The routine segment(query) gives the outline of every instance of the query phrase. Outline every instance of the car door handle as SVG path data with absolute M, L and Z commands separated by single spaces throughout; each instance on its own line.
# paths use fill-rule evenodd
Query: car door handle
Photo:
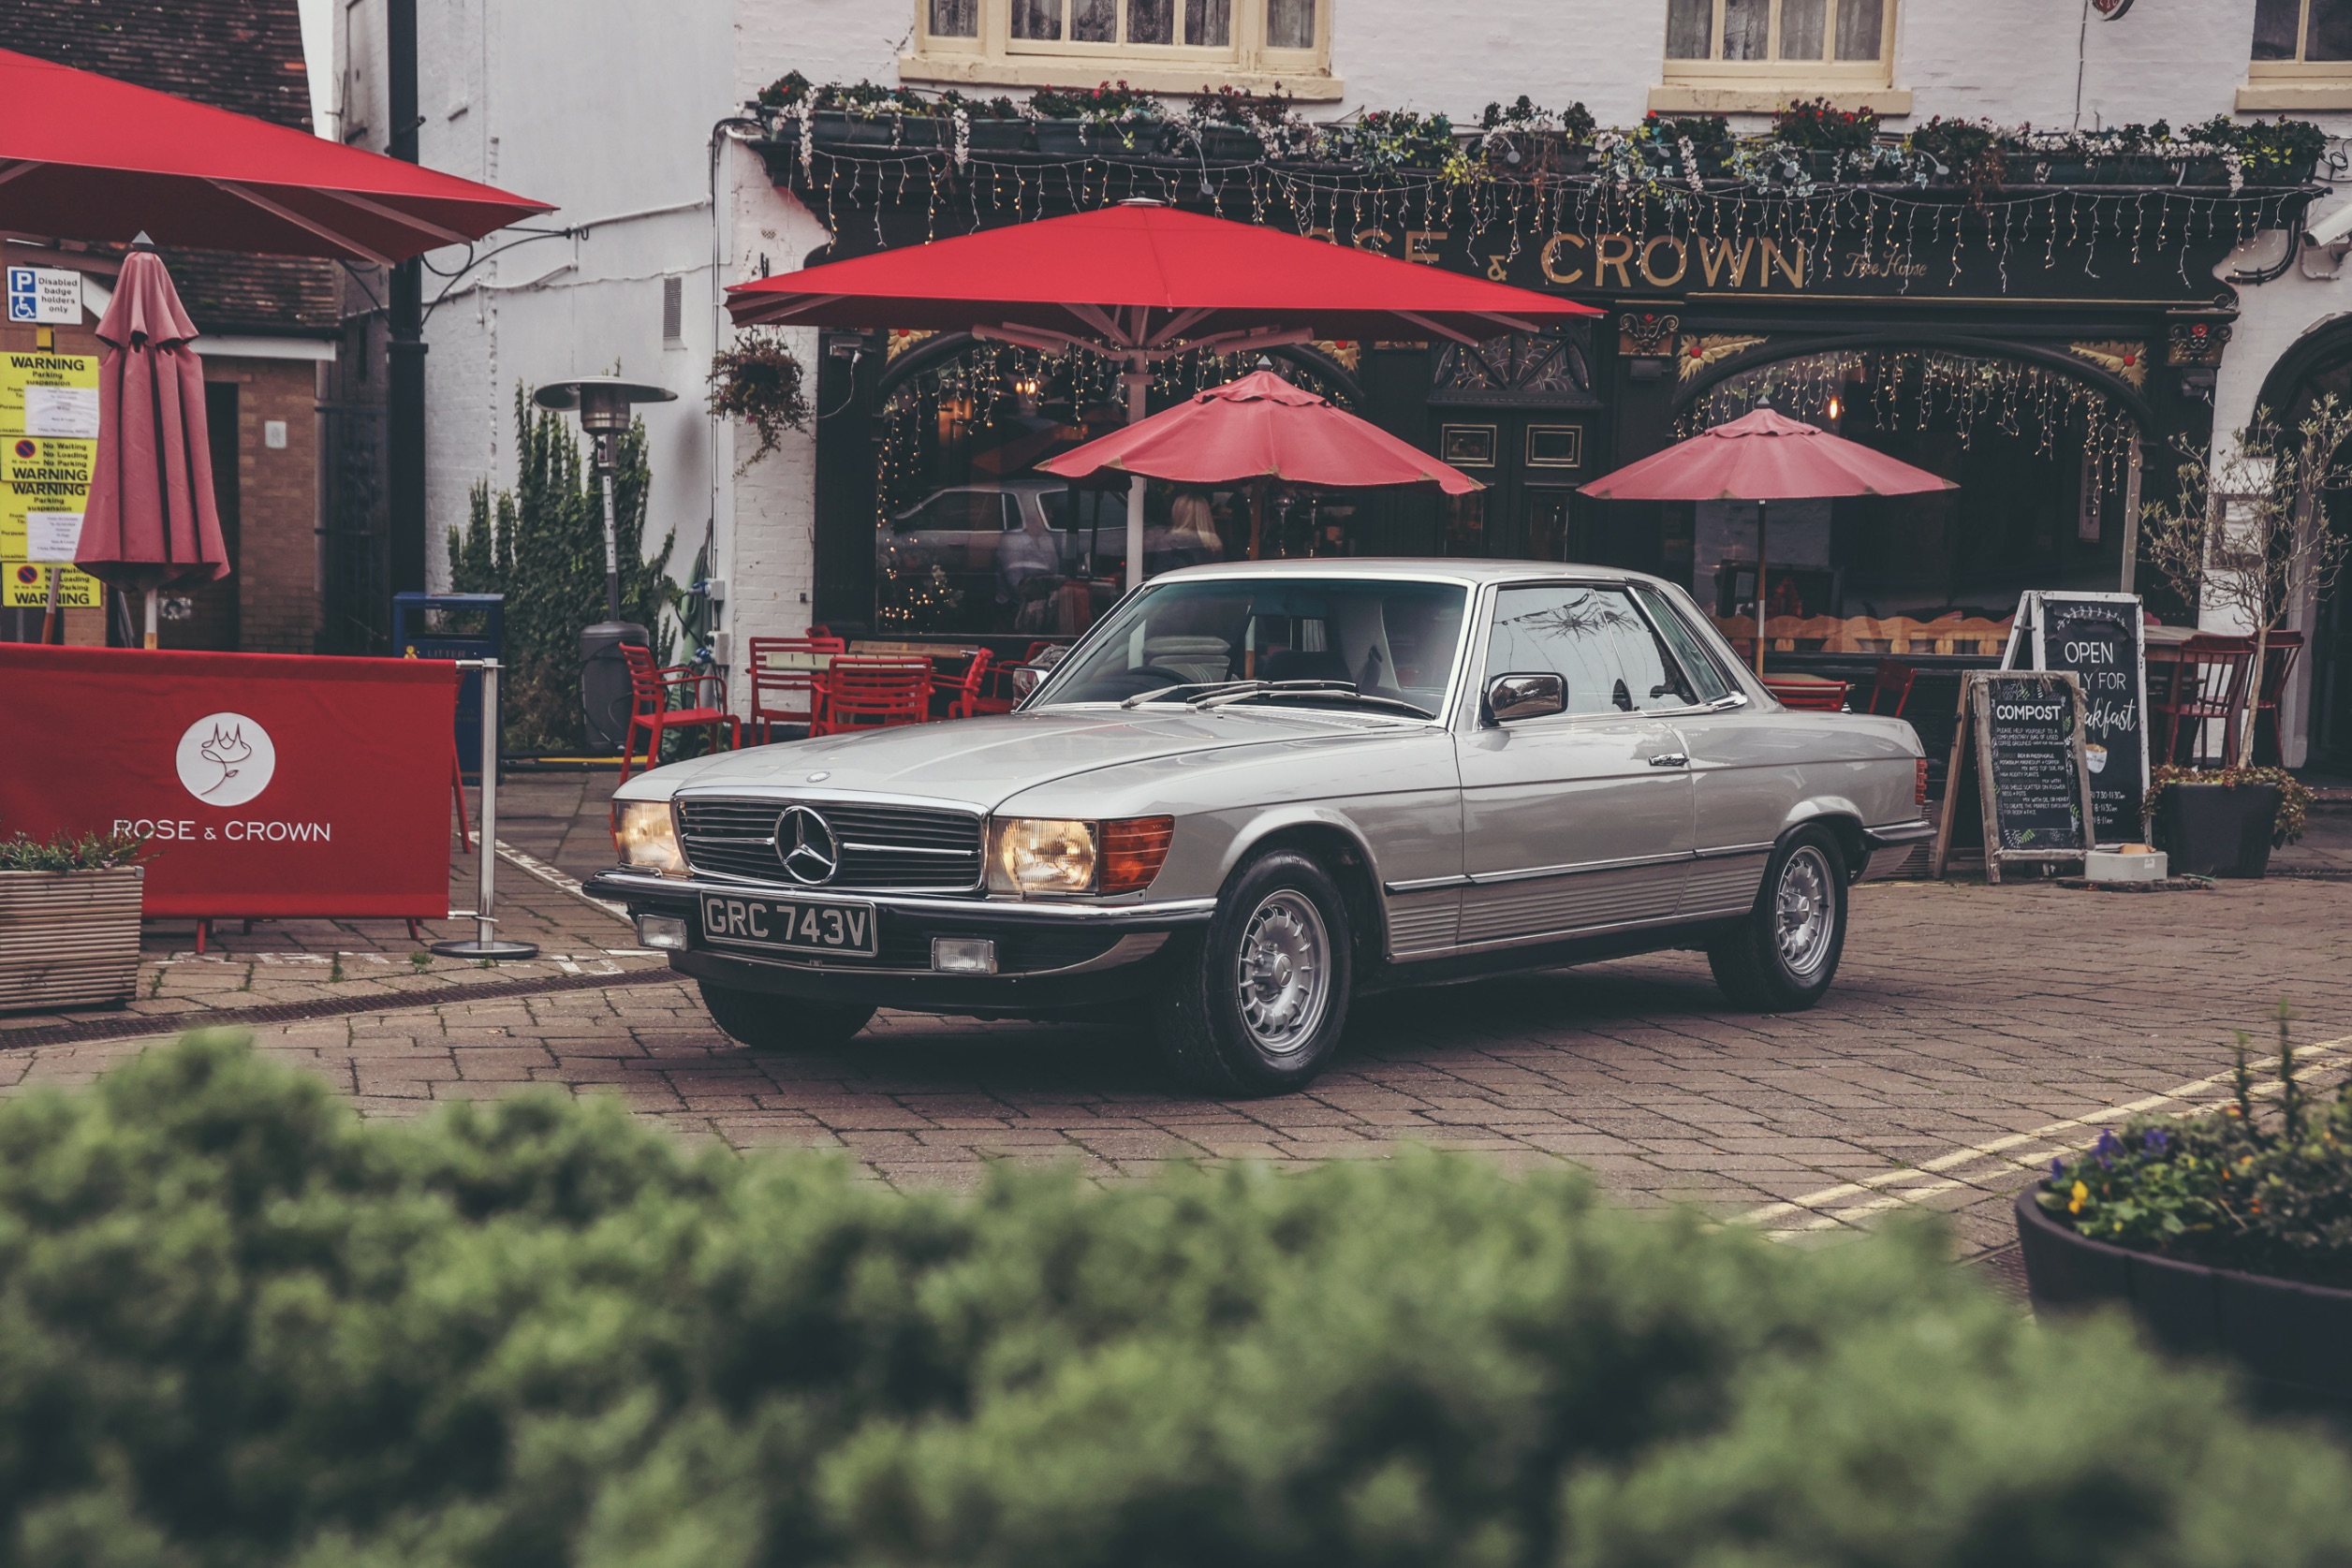
M 1689 758 L 1685 753 L 1666 753 L 1652 755 L 1648 759 L 1649 765 L 1654 768 L 1675 768 L 1687 767 Z

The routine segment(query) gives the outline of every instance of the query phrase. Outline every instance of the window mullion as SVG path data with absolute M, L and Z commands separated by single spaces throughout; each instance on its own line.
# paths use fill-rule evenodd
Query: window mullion
M 2295 60 L 2299 63 L 2305 63 L 2310 27 L 2310 11 L 2315 0 L 2303 0 L 2300 9 L 2296 41 Z

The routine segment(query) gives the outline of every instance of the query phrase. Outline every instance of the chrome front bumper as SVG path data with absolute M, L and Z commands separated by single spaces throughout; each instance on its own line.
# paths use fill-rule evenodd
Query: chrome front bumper
M 625 903 L 632 916 L 663 915 L 684 920 L 691 946 L 669 954 L 672 968 L 713 984 L 786 996 L 924 1011 L 1033 1016 L 1126 1000 L 1151 989 L 1163 950 L 1178 931 L 1207 922 L 1216 909 L 1213 897 L 1115 904 L 1025 902 L 1007 900 L 886 894 L 661 876 L 616 869 L 589 881 L 590 895 Z M 880 931 L 875 957 L 823 958 L 713 944 L 706 939 L 701 912 L 704 896 L 816 901 L 830 897 L 873 905 Z M 943 972 L 928 967 L 931 938 L 992 938 L 1005 967 L 991 975 Z

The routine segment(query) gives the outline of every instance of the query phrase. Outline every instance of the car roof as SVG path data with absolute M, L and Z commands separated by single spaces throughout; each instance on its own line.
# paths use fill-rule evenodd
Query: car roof
M 1153 577 L 1152 581 L 1243 577 L 1308 577 L 1319 579 L 1447 582 L 1466 585 L 1533 580 L 1556 580 L 1566 578 L 1663 585 L 1663 579 L 1624 568 L 1555 562 L 1449 558 L 1348 557 L 1223 563 L 1184 567 Z

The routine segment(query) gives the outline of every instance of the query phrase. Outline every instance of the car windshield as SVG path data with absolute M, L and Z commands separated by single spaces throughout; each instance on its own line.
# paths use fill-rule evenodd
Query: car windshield
M 1038 695 L 1042 705 L 1124 701 L 1172 687 L 1161 700 L 1181 703 L 1221 682 L 1244 681 L 1345 681 L 1362 694 L 1436 712 L 1453 674 L 1468 591 L 1458 584 L 1304 576 L 1235 578 L 1155 584 L 1118 608 L 1080 655 L 1068 661 Z

